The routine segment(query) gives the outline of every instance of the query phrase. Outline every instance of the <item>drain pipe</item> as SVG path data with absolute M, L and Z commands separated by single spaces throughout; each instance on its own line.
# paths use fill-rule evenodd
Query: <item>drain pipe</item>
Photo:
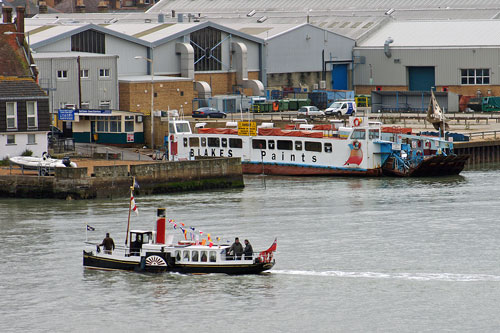
M 394 40 L 390 37 L 388 37 L 384 44 L 384 52 L 386 56 L 386 57 L 390 58 L 391 56 L 391 52 L 389 43 L 390 44 L 394 42 Z

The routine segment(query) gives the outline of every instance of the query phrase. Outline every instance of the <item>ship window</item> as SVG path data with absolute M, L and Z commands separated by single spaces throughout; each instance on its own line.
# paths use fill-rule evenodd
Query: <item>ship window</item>
M 205 137 L 202 137 L 201 140 L 201 145 L 202 147 L 206 147 L 207 146 L 207 142 L 205 141 L 207 141 Z
M 364 129 L 357 129 L 355 130 L 354 130 L 351 136 L 351 139 L 354 140 L 364 140 L 366 137 L 366 133 Z
M 183 145 L 184 147 L 188 147 L 188 139 L 187 138 L 183 138 Z
M 252 148 L 255 149 L 266 149 L 266 140 L 258 139 L 253 139 L 252 142 Z
M 216 262 L 216 252 L 214 251 L 210 251 L 209 254 L 209 258 L 210 262 Z
M 189 250 L 188 252 L 187 250 L 183 252 L 183 261 L 189 261 Z
M 190 137 L 189 139 L 189 143 L 190 147 L 199 147 L 199 138 L 197 137 Z
M 268 148 L 271 149 L 275 149 L 275 141 L 273 140 L 269 140 L 268 143 Z
M 193 262 L 197 262 L 199 257 L 199 252 L 197 251 L 192 251 L 192 253 L 191 258 Z
M 182 251 L 177 250 L 176 249 L 175 254 L 176 261 L 180 261 L 181 259 L 181 254 L 180 252 Z
M 207 262 L 207 251 L 201 251 L 201 262 Z
M 190 133 L 190 127 L 189 123 L 175 123 L 176 133 Z
M 293 142 L 290 140 L 277 140 L 277 148 L 280 150 L 292 150 L 293 148 Z
M 220 147 L 220 140 L 219 138 L 209 137 L 208 140 L 208 146 L 211 147 Z
M 227 147 L 227 138 L 222 138 L 221 141 L 221 146 L 223 147 Z
M 229 147 L 232 148 L 242 148 L 242 140 L 240 139 L 236 139 L 230 138 L 229 141 Z
M 302 141 L 295 141 L 295 150 L 298 151 L 302 151 Z
M 370 129 L 369 132 L 369 139 L 371 140 L 375 139 L 379 139 L 379 130 L 377 129 Z
M 332 153 L 332 144 L 330 143 L 325 143 L 324 145 L 324 149 L 325 153 Z
M 310 142 L 306 141 L 305 144 L 305 150 L 308 151 L 321 152 L 322 148 L 321 143 L 319 142 Z

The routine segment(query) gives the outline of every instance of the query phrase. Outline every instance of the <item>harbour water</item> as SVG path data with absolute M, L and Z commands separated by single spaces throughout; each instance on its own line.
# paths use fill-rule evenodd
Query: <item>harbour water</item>
M 186 275 L 172 274 L 156 275 L 88 270 L 82 268 L 82 251 L 86 224 L 93 226 L 96 230 L 88 234 L 89 240 L 101 241 L 107 231 L 117 243 L 124 243 L 128 206 L 127 199 L 79 201 L 0 199 L 2 238 L 0 245 L 0 314 L 3 332 L 160 332 L 356 332 L 377 331 L 390 332 L 439 331 L 490 332 L 500 330 L 499 304 L 500 300 L 500 172 L 493 170 L 464 171 L 461 176 L 432 179 L 360 178 L 292 178 L 261 176 L 245 177 L 245 189 L 188 193 L 136 198 L 140 216 L 132 218 L 132 228 L 147 229 L 152 227 L 157 206 L 167 208 L 168 217 L 226 239 L 249 238 L 255 250 L 267 248 L 278 236 L 277 264 L 270 273 L 256 276 Z

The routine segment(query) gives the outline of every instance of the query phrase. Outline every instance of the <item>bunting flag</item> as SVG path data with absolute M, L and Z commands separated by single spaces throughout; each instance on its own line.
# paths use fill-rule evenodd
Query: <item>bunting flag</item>
M 140 187 L 138 183 L 135 178 L 134 176 L 134 188 L 140 188 Z
M 95 231 L 95 228 L 91 226 L 87 225 L 87 227 L 86 225 L 87 231 Z
M 187 231 L 181 227 L 180 228 L 182 231 L 184 235 L 185 240 L 187 240 Z
M 211 239 L 211 235 L 209 234 L 207 234 L 208 241 L 209 243 L 209 247 L 212 247 L 213 245 L 213 243 Z
M 135 213 L 137 215 L 139 214 L 138 209 L 136 205 L 135 200 L 132 192 L 131 195 L 131 205 L 132 209 Z

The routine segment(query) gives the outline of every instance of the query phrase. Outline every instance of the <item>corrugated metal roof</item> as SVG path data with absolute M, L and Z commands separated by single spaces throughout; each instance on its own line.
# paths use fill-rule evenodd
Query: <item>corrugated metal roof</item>
M 364 40 L 358 42 L 358 47 L 383 47 L 385 41 L 390 37 L 395 41 L 389 45 L 392 47 L 451 47 L 474 46 L 496 46 L 500 45 L 500 39 L 498 35 L 491 32 L 500 31 L 500 20 L 463 20 L 461 21 L 397 21 L 391 22 L 374 32 Z
M 266 0 L 233 0 L 229 1 L 225 0 L 162 0 L 148 10 L 148 13 L 165 13 L 174 10 L 181 12 L 185 11 L 194 13 L 203 12 L 248 12 L 252 10 L 279 11 L 289 10 L 306 12 L 310 9 L 325 10 L 387 10 L 391 8 L 399 9 L 424 8 L 430 9 L 447 8 L 500 8 L 500 3 L 496 0 L 358 0 L 354 1 L 350 0 L 308 0 L 306 4 L 303 0 L 276 0 L 272 1 Z
M 75 58 L 79 57 L 86 58 L 103 58 L 118 57 L 118 55 L 102 54 L 95 53 L 79 52 L 43 52 L 39 53 L 32 53 L 33 58 L 36 59 L 69 58 Z

